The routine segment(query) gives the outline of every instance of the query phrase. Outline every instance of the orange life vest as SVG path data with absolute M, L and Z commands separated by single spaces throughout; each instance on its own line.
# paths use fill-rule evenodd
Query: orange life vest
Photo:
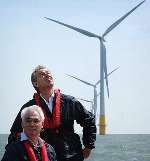
M 27 141 L 23 142 L 23 143 L 27 152 L 28 156 L 30 159 L 30 161 L 38 161 L 32 147 L 30 142 L 28 141 Z M 42 160 L 43 161 L 49 161 L 46 148 L 45 144 L 43 142 L 43 146 L 42 144 L 40 151 L 41 149 L 41 154 L 40 152 Z
M 55 92 L 54 93 L 56 97 L 55 103 L 55 107 L 54 105 L 52 115 L 49 119 L 49 117 L 47 117 L 46 113 L 46 109 L 45 111 L 41 104 L 40 97 L 41 96 L 37 93 L 35 93 L 33 97 L 35 98 L 36 105 L 40 106 L 42 109 L 44 113 L 45 118 L 44 123 L 44 129 L 49 129 L 47 128 L 56 129 L 60 126 L 60 109 L 61 105 L 60 94 L 60 90 L 58 89 L 53 91 Z

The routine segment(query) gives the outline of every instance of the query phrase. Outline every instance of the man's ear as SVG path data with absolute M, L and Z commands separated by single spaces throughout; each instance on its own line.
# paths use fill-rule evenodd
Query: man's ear
M 44 121 L 42 121 L 42 129 L 44 125 Z

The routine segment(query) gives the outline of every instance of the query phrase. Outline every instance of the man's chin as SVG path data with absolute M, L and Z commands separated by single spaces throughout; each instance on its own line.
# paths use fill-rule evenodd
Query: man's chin
M 32 137 L 37 137 L 39 133 L 40 132 L 37 132 L 36 130 L 32 132 L 30 132 L 29 136 Z

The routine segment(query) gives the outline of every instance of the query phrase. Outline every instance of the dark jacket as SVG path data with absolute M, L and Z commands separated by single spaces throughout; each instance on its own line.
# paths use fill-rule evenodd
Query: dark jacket
M 57 134 L 54 129 L 46 129 L 41 132 L 41 138 L 52 145 L 54 148 L 56 152 L 58 161 L 63 159 L 72 157 L 76 155 L 82 155 L 82 145 L 80 141 L 80 137 L 76 134 L 74 132 L 74 120 L 83 127 L 83 135 L 82 139 L 83 143 L 84 146 L 92 150 L 95 146 L 94 145 L 96 138 L 96 132 L 95 119 L 94 115 L 85 109 L 82 104 L 73 97 L 68 95 L 61 94 L 61 111 L 60 116 L 61 122 L 60 129 L 59 127 Z M 34 105 L 36 104 L 34 99 L 31 100 L 25 104 L 23 106 L 17 116 L 11 128 L 11 133 L 9 136 L 8 140 L 8 144 L 14 140 L 16 140 L 16 134 L 20 132 L 22 132 L 21 122 L 21 118 L 20 114 L 22 109 L 29 106 Z M 48 108 L 45 102 L 41 97 L 40 99 L 42 107 L 44 107 L 46 111 L 47 117 L 51 117 L 51 113 Z M 54 95 L 53 104 L 54 105 L 55 103 L 55 97 Z
M 1 161 L 30 161 L 29 157 L 25 148 L 22 142 L 20 141 L 16 141 L 8 145 L 5 152 L 3 157 Z M 48 144 L 44 144 L 46 145 L 47 154 L 48 154 L 49 161 L 56 161 L 56 154 L 53 148 L 53 147 Z M 35 150 L 35 154 L 37 153 Z

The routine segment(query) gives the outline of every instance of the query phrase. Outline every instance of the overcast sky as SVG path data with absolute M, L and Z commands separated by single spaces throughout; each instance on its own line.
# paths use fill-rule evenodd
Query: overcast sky
M 90 87 L 70 78 L 64 74 L 67 73 L 89 82 L 94 83 L 98 81 L 100 72 L 99 43 L 97 39 L 87 37 L 67 28 L 45 19 L 43 17 L 49 17 L 77 27 L 82 28 L 101 36 L 107 28 L 115 21 L 131 9 L 136 5 L 142 1 L 138 0 L 107 0 L 103 1 L 97 0 L 79 0 L 73 1 L 65 0 L 61 1 L 39 0 L 28 0 L 24 1 L 18 0 L 0 0 L 0 13 L 1 17 L 0 24 L 0 68 L 1 72 L 0 83 L 0 100 L 1 104 L 0 111 L 0 133 L 9 133 L 9 130 L 19 110 L 23 104 L 31 98 L 34 92 L 30 80 L 30 75 L 36 65 L 41 64 L 45 65 L 53 72 L 56 82 L 55 87 L 60 88 L 63 93 L 90 100 L 93 98 L 93 89 Z M 107 134 L 116 133 L 150 133 L 150 127 L 149 123 L 150 113 L 150 97 L 149 93 L 150 89 L 150 76 L 149 72 L 150 66 L 150 2 L 148 0 L 137 9 L 118 26 L 106 36 L 107 62 L 109 72 L 115 68 L 121 67 L 109 77 L 110 98 L 108 98 L 105 92 L 106 132 Z M 91 105 L 88 103 L 82 102 L 85 107 L 89 110 Z M 78 126 L 75 131 L 81 132 Z M 96 90 L 99 92 L 99 85 Z M 99 97 L 98 99 L 98 108 L 99 106 Z

